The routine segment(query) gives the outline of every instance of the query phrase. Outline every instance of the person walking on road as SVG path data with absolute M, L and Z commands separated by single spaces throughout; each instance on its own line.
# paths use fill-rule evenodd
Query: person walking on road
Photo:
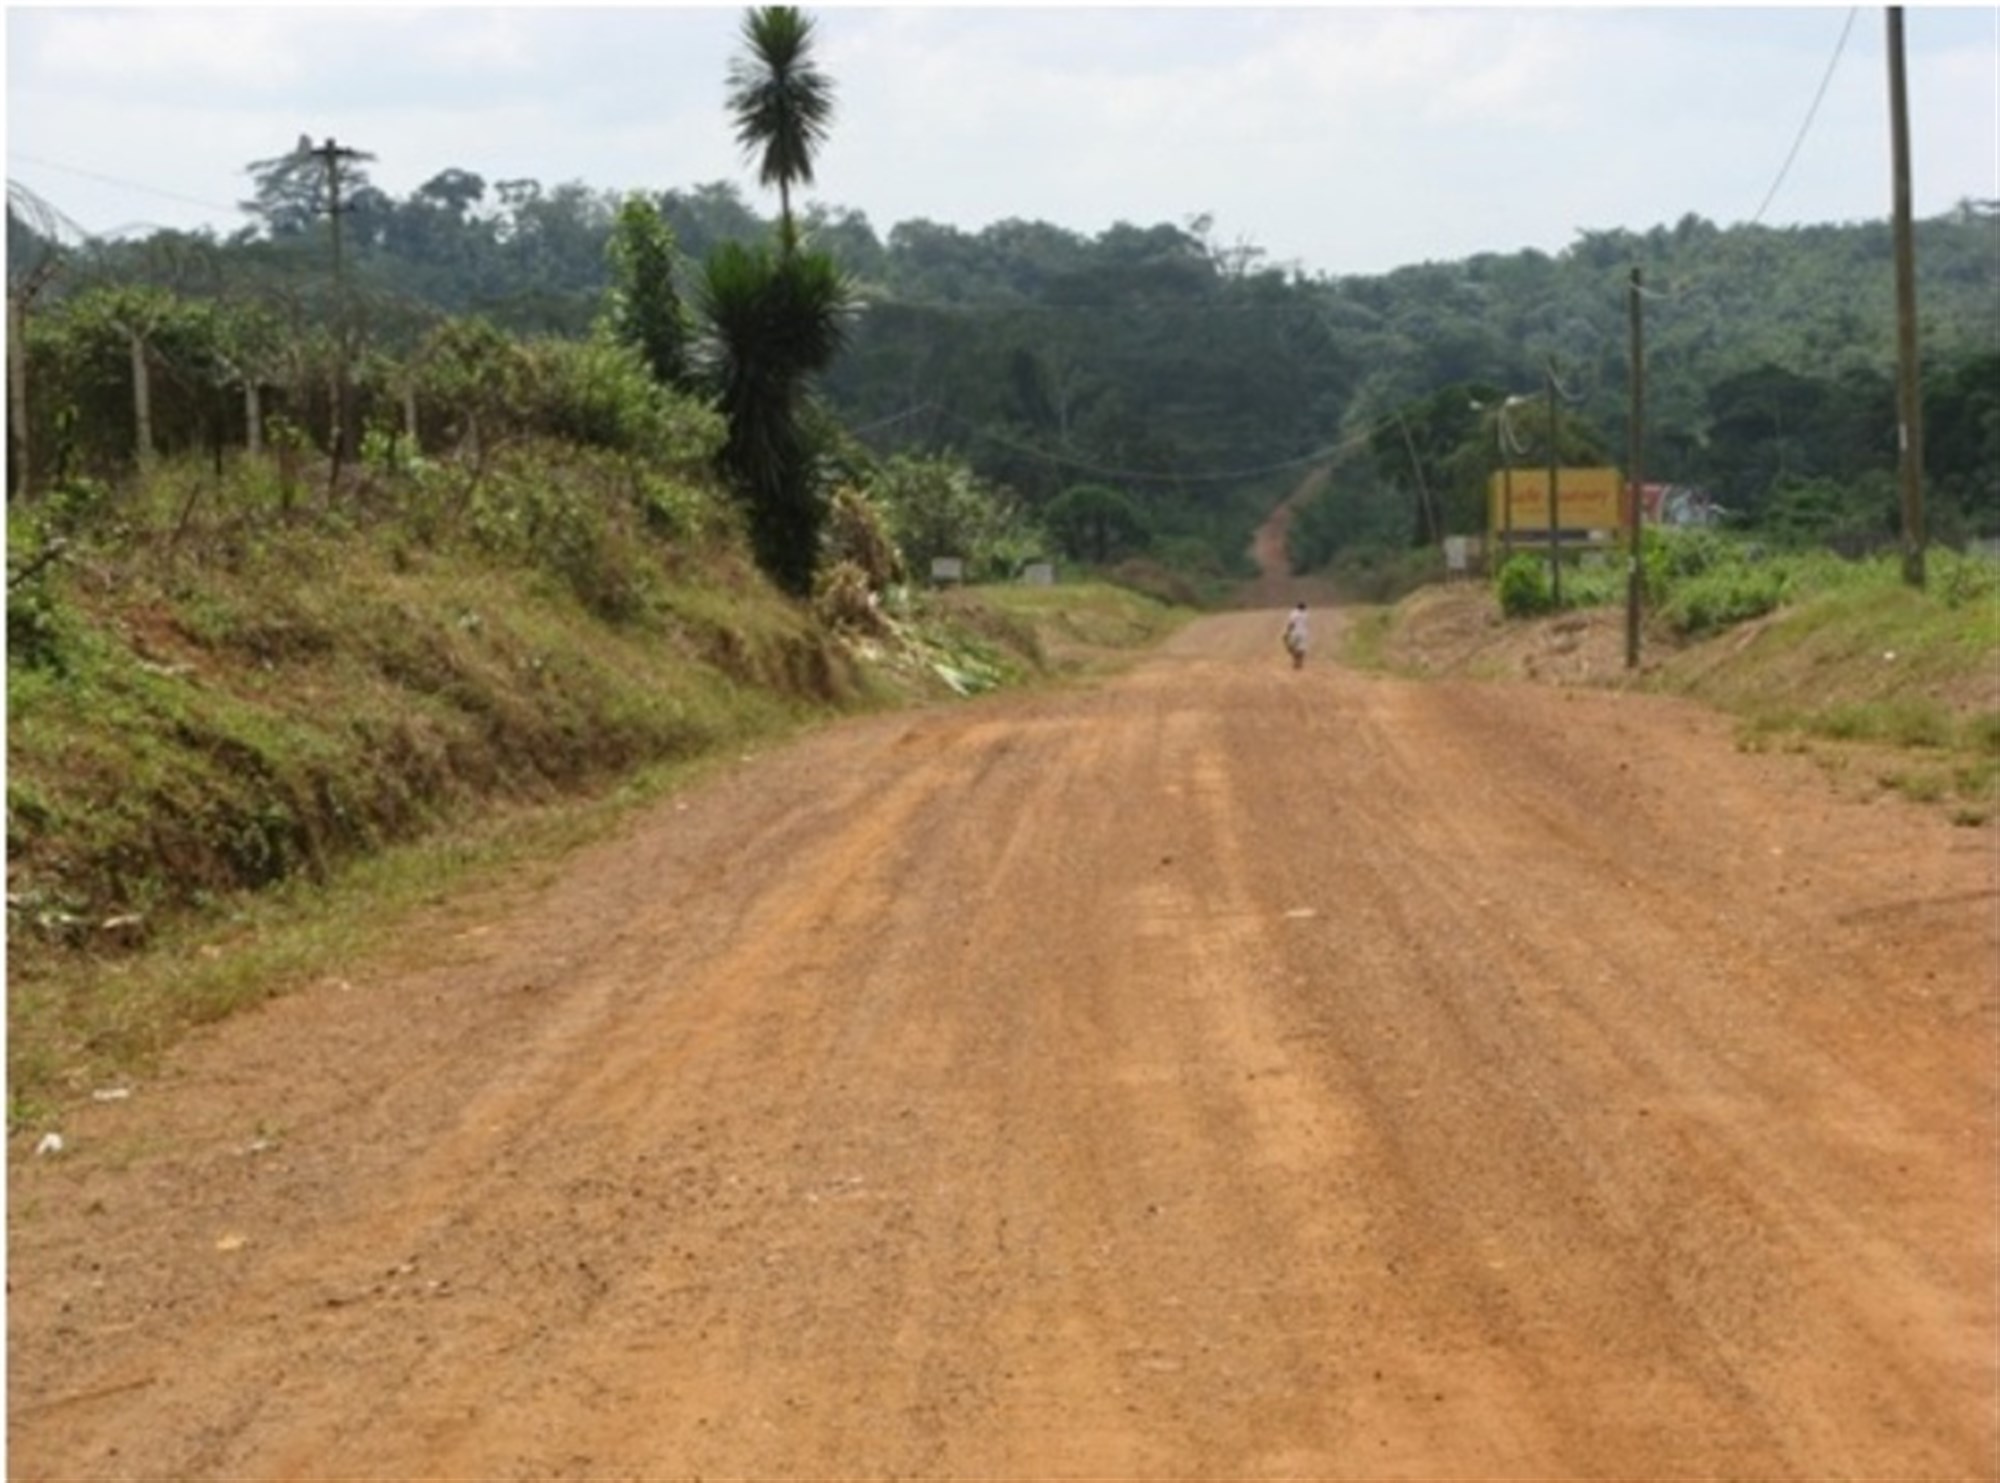
M 1308 648 L 1308 625 L 1306 604 L 1302 600 L 1294 605 L 1286 621 L 1283 632 L 1283 645 L 1290 655 L 1295 670 L 1302 669 Z

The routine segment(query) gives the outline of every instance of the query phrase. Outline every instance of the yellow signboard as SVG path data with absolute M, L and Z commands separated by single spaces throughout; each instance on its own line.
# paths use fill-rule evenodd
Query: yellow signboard
M 1608 467 L 1564 467 L 1557 470 L 1559 499 L 1557 527 L 1564 532 L 1616 531 L 1622 528 L 1624 503 L 1621 471 Z M 1549 526 L 1549 470 L 1545 467 L 1523 467 L 1492 473 L 1489 486 L 1489 528 L 1496 536 L 1511 525 L 1516 540 L 1546 532 Z

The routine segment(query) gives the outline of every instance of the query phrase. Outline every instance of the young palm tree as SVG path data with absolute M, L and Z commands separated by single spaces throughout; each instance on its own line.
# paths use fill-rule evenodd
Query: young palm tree
M 728 106 L 735 119 L 737 141 L 757 163 L 760 183 L 779 187 L 781 203 L 781 241 L 787 254 L 797 245 L 790 205 L 791 183 L 813 183 L 813 152 L 826 139 L 833 114 L 834 90 L 831 78 L 817 67 L 812 58 L 813 21 L 794 6 L 766 6 L 747 11 L 741 32 L 746 51 L 730 62 Z

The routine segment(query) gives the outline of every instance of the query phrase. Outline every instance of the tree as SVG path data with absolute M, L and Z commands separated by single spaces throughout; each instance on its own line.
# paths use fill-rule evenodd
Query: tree
M 1933 374 L 1926 388 L 1924 452 L 1928 473 L 1939 499 L 1954 503 L 1971 533 L 1988 537 L 2000 536 L 2000 351 L 1970 357 L 1951 369 Z
M 368 176 L 361 163 L 374 157 L 358 151 L 340 149 L 329 139 L 324 146 L 314 146 L 309 136 L 302 134 L 291 153 L 247 165 L 255 187 L 253 199 L 238 204 L 245 212 L 262 219 L 270 238 L 301 237 L 312 231 L 319 216 L 338 209 L 342 191 L 350 197 L 370 187 Z
M 302 135 L 290 154 L 256 162 L 246 167 L 254 186 L 253 198 L 239 203 L 241 210 L 261 219 L 267 234 L 274 239 L 303 236 L 313 230 L 327 203 L 327 177 L 308 136 Z
M 1103 565 L 1120 556 L 1145 547 L 1151 536 L 1144 514 L 1127 494 L 1101 485 L 1086 484 L 1069 488 L 1042 511 L 1042 521 L 1071 558 Z
M 765 6 L 746 13 L 741 34 L 747 52 L 730 63 L 728 105 L 735 119 L 737 141 L 758 164 L 759 183 L 778 186 L 781 201 L 780 226 L 782 251 L 796 250 L 796 230 L 789 194 L 793 183 L 813 183 L 813 152 L 827 137 L 834 108 L 834 83 L 812 60 L 813 21 L 794 6 Z
M 727 243 L 708 258 L 700 288 L 701 310 L 708 332 L 700 348 L 703 374 L 728 422 L 728 436 L 718 460 L 733 491 L 747 508 L 754 551 L 761 567 L 789 593 L 809 595 L 825 512 L 803 416 L 811 377 L 832 361 L 844 341 L 848 285 L 829 255 L 813 252 L 772 253 L 765 247 Z
M 674 280 L 675 243 L 672 231 L 651 203 L 636 194 L 623 203 L 614 225 L 608 250 L 613 276 L 611 319 L 615 336 L 641 353 L 655 380 L 668 387 L 682 387 L 687 379 L 687 326 Z
M 482 201 L 486 189 L 486 181 L 477 173 L 454 167 L 440 172 L 417 189 L 415 198 L 436 205 L 461 224 L 473 207 Z
M 746 51 L 730 63 L 728 106 L 736 121 L 738 142 L 758 161 L 760 182 L 779 185 L 781 203 L 778 251 L 729 241 L 714 249 L 706 259 L 699 299 L 708 331 L 700 348 L 701 371 L 727 420 L 729 434 L 718 458 L 726 479 L 747 510 L 753 549 L 761 567 L 787 592 L 810 595 L 827 508 L 806 416 L 811 379 L 830 364 L 843 344 L 852 287 L 828 253 L 800 251 L 789 199 L 792 181 L 812 181 L 812 151 L 825 139 L 833 109 L 833 83 L 811 60 L 813 23 L 794 7 L 774 6 L 747 11 L 741 31 Z
M 746 203 L 734 182 L 720 181 L 699 185 L 685 191 L 673 188 L 658 197 L 659 211 L 685 255 L 700 262 L 724 241 L 752 241 L 764 236 L 769 226 Z
M 884 461 L 868 480 L 869 494 L 883 506 L 898 546 L 913 572 L 926 575 L 937 557 L 965 559 L 970 577 L 1006 578 L 1020 559 L 1040 553 L 1040 536 L 1005 493 L 979 478 L 970 467 L 957 459 L 897 453 Z

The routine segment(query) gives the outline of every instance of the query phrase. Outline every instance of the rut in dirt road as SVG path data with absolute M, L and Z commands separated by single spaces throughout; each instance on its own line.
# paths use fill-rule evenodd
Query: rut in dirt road
M 172 1077 L 128 1103 L 79 1109 L 73 1159 L 14 1166 L 9 1474 L 24 1478 L 1106 1477 L 1967 1479 L 2000 1476 L 1996 839 L 1909 808 L 1841 803 L 1793 759 L 1740 755 L 1714 717 L 1648 697 L 1370 679 L 1315 661 L 1294 675 L 1278 646 L 1278 612 L 1204 619 L 1143 665 L 1101 686 L 840 725 L 669 803 L 499 913 L 459 907 L 448 939 L 244 1017 L 186 1048 Z M 286 1121 L 278 1146 L 246 1153 L 248 1130 L 274 1107 Z

